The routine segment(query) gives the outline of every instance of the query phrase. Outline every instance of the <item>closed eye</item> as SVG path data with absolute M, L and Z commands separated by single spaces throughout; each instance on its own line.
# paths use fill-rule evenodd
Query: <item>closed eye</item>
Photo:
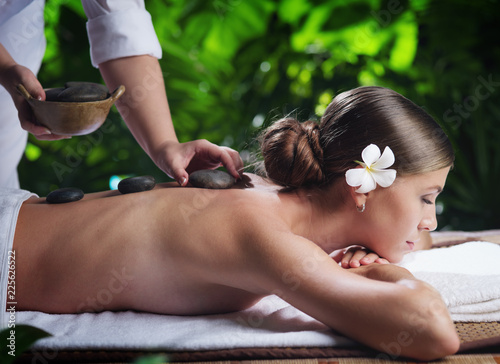
M 422 198 L 422 202 L 428 205 L 434 205 L 435 200 L 442 191 L 442 188 L 439 186 L 435 187 L 434 186 L 434 191 L 429 193 L 424 193 L 419 196 Z M 430 200 L 429 198 L 430 196 Z

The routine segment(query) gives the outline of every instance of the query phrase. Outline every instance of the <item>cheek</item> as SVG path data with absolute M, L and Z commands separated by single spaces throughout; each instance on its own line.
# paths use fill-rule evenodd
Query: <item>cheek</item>
M 366 246 L 375 251 L 380 255 L 392 262 L 401 260 L 405 248 L 406 240 L 415 239 L 420 217 L 421 210 L 421 206 L 408 197 L 408 193 L 401 193 L 385 194 L 374 200 L 370 205 L 368 224 L 366 226 L 368 230 L 370 246 Z
M 385 204 L 385 209 L 376 212 L 376 218 L 386 227 L 392 230 L 403 232 L 413 232 L 413 230 L 417 228 L 421 218 L 422 210 L 421 205 L 417 203 L 412 203 L 411 199 L 400 199 L 392 200 Z
M 391 236 L 391 243 L 400 248 L 402 243 L 406 243 L 406 241 L 410 240 L 414 240 L 417 238 L 418 226 L 418 220 L 415 216 L 405 215 L 401 215 L 392 222 L 391 228 L 389 228 L 392 233 Z
M 373 250 L 383 257 L 387 259 L 392 263 L 396 263 L 402 259 L 407 240 L 415 239 L 415 232 L 417 231 L 418 219 L 416 214 L 410 214 L 408 210 L 395 208 L 383 211 L 382 210 L 374 211 L 373 218 L 370 227 L 371 236 L 369 249 Z
M 410 225 L 411 220 L 407 210 L 404 205 L 395 203 L 387 202 L 375 207 L 371 213 L 372 230 L 377 232 L 377 234 L 386 236 L 394 236 L 399 235 L 399 231 Z

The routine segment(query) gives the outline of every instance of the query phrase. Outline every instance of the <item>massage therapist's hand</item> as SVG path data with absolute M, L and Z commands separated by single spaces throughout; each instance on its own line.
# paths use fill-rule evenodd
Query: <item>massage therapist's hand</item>
M 179 143 L 176 141 L 168 141 L 163 144 L 156 156 L 155 160 L 158 166 L 166 173 L 177 181 L 182 186 L 186 186 L 189 178 L 189 173 L 202 169 L 213 169 L 223 165 L 231 175 L 237 179 L 240 179 L 240 173 L 243 169 L 243 162 L 238 152 L 228 147 L 222 147 L 209 142 L 210 141 L 200 139 L 183 143 Z
M 331 257 L 345 269 L 352 268 L 357 268 L 363 265 L 368 265 L 373 263 L 384 264 L 389 264 L 389 261 L 383 258 L 379 257 L 379 255 L 365 248 L 361 247 L 352 247 L 335 252 Z
M 45 100 L 45 91 L 32 71 L 25 67 L 16 63 L 10 56 L 3 46 L 0 43 L 0 84 L 9 92 L 18 111 L 18 116 L 23 129 L 33 134 L 37 139 L 44 140 L 52 140 L 61 139 L 67 137 L 51 134 L 47 128 L 37 124 L 31 108 L 25 98 L 21 95 L 17 89 L 18 84 L 22 84 L 33 97 L 41 100 Z

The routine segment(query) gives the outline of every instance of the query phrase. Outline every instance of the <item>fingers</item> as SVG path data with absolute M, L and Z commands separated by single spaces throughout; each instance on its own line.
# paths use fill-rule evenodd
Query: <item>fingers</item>
M 337 250 L 331 253 L 330 256 L 336 263 L 340 263 L 344 255 L 344 249 L 340 249 L 342 250 Z
M 22 129 L 23 129 L 32 134 L 39 140 L 54 140 L 52 139 L 45 139 L 52 134 L 49 129 L 43 126 L 35 124 L 35 119 L 31 109 L 28 103 L 23 99 L 22 102 L 17 105 L 18 111 L 18 115 Z
M 52 134 L 50 130 L 42 125 L 38 125 L 31 121 L 33 117 L 30 110 L 26 110 L 25 106 L 21 106 L 19 112 L 19 117 L 20 123 L 22 128 L 35 136 L 39 140 L 48 140 L 50 141 L 64 139 L 68 139 L 72 136 L 67 136 Z
M 354 253 L 353 252 L 351 249 L 348 249 L 344 254 L 340 262 L 341 266 L 346 269 L 351 267 L 350 265 L 351 259 Z
M 379 256 L 373 253 L 370 253 L 364 249 L 359 249 L 354 250 L 348 250 L 348 251 L 342 260 L 342 267 L 347 268 L 356 268 L 363 264 L 364 265 L 371 264 Z
M 189 144 L 190 142 L 182 144 L 176 141 L 171 140 L 167 140 L 161 144 L 151 157 L 161 170 L 165 172 L 170 177 L 179 183 L 180 186 L 186 186 L 188 182 L 188 174 L 186 168 L 190 161 L 196 153 L 195 148 Z
M 66 139 L 70 139 L 73 137 L 71 136 L 60 135 L 54 134 L 44 134 L 40 135 L 35 135 L 35 137 L 39 140 L 53 141 L 57 140 Z
M 35 75 L 30 72 L 28 73 L 27 71 L 27 73 L 22 76 L 24 76 L 21 81 L 26 89 L 33 98 L 40 100 L 45 100 L 46 96 L 45 92 L 42 86 L 38 80 Z
M 17 65 L 12 68 L 10 73 L 9 82 L 10 93 L 17 109 L 20 122 L 23 129 L 31 133 L 41 140 L 54 140 L 64 138 L 60 136 L 53 136 L 49 130 L 45 127 L 37 124 L 33 113 L 30 106 L 24 96 L 18 91 L 17 86 L 21 83 L 34 99 L 45 100 L 46 95 L 41 84 L 33 73 L 27 68 L 23 66 Z
M 387 259 L 383 258 L 379 258 L 375 260 L 375 263 L 382 264 L 390 264 L 390 263 Z
M 238 152 L 228 147 L 221 147 L 205 140 L 197 140 L 182 144 L 184 159 L 182 157 L 172 160 L 171 167 L 173 178 L 182 186 L 187 186 L 189 175 L 187 170 L 192 172 L 201 169 L 211 169 L 219 167 L 222 164 L 233 177 L 237 179 L 241 178 L 241 174 L 243 170 L 243 162 Z
M 189 173 L 202 169 L 213 169 L 218 167 L 223 164 L 230 174 L 237 179 L 240 179 L 244 166 L 243 162 L 238 152 L 228 147 L 221 147 L 206 140 L 195 140 L 185 143 L 181 143 L 169 141 L 164 143 L 156 154 L 155 161 L 163 171 L 178 182 L 180 186 L 187 186 L 189 178 Z
M 384 264 L 389 264 L 389 261 L 383 258 L 379 257 L 379 255 L 375 253 L 359 247 L 353 247 L 355 248 L 350 248 L 345 251 L 343 256 L 340 260 L 340 264 L 344 269 L 351 268 L 357 268 L 363 265 L 368 265 L 373 263 Z
M 50 130 L 43 126 L 39 125 L 37 125 L 31 121 L 31 115 L 26 112 L 23 111 L 25 110 L 20 110 L 19 113 L 19 117 L 21 125 L 22 128 L 30 133 L 34 135 L 38 138 L 44 136 L 51 135 L 51 134 Z
M 386 260 L 382 258 L 381 258 L 375 253 L 371 252 L 359 260 L 360 264 L 365 265 L 371 264 L 375 262 L 377 262 L 378 259 L 381 259 Z
M 237 179 L 240 179 L 243 171 L 244 165 L 243 161 L 241 158 L 240 154 L 236 151 L 230 148 L 226 147 L 219 147 L 222 151 L 220 156 L 220 160 L 225 167 L 232 176 Z
M 179 170 L 175 172 L 173 178 L 178 182 L 181 187 L 185 187 L 188 184 L 189 180 L 189 176 L 185 170 Z
M 180 161 L 176 159 L 172 160 L 170 168 L 171 172 L 169 173 L 167 172 L 181 187 L 185 187 L 188 183 L 189 179 L 189 175 L 185 169 L 184 164 Z
M 237 179 L 241 179 L 241 175 L 244 166 L 243 162 L 238 152 L 228 147 L 222 147 L 205 140 L 197 140 L 192 142 L 197 144 L 195 158 L 205 159 L 206 167 L 203 168 L 216 168 L 222 164 L 233 177 Z M 200 163 L 193 163 L 196 165 Z
M 41 125 L 38 125 L 36 121 L 30 106 L 25 98 L 17 89 L 17 87 L 21 83 L 32 97 L 39 100 L 45 100 L 46 96 L 44 89 L 32 71 L 25 67 L 17 64 L 15 64 L 8 73 L 8 80 L 5 86 L 11 95 L 15 105 L 18 110 L 18 114 L 20 122 L 22 128 L 35 136 L 38 140 L 55 140 L 72 138 L 69 136 L 65 136 L 52 134 L 49 129 Z
M 39 140 L 46 140 L 51 141 L 63 139 L 70 139 L 71 136 L 60 135 L 56 134 L 52 134 L 50 130 L 43 126 L 35 124 L 31 122 L 20 118 L 21 122 L 21 127 L 25 130 L 32 134 Z

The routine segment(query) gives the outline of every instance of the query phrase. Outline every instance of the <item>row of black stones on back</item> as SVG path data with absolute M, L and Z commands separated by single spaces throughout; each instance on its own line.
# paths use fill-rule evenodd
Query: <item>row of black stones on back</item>
M 193 186 L 202 188 L 215 189 L 226 189 L 231 187 L 235 183 L 235 179 L 227 173 L 219 170 L 202 170 L 191 173 L 189 181 Z M 155 187 L 156 182 L 153 176 L 139 176 L 137 177 L 132 177 L 121 180 L 118 185 L 118 189 L 120 193 L 125 194 L 133 193 L 151 190 Z M 60 188 L 49 193 L 46 198 L 47 203 L 56 204 L 78 201 L 84 197 L 84 193 L 81 189 L 72 187 Z
M 156 186 L 156 182 L 153 176 L 139 176 L 124 179 L 119 182 L 118 189 L 122 194 L 126 194 L 151 190 Z M 81 189 L 72 187 L 60 188 L 49 193 L 46 198 L 47 203 L 56 204 L 78 201 L 84 197 L 84 193 Z

